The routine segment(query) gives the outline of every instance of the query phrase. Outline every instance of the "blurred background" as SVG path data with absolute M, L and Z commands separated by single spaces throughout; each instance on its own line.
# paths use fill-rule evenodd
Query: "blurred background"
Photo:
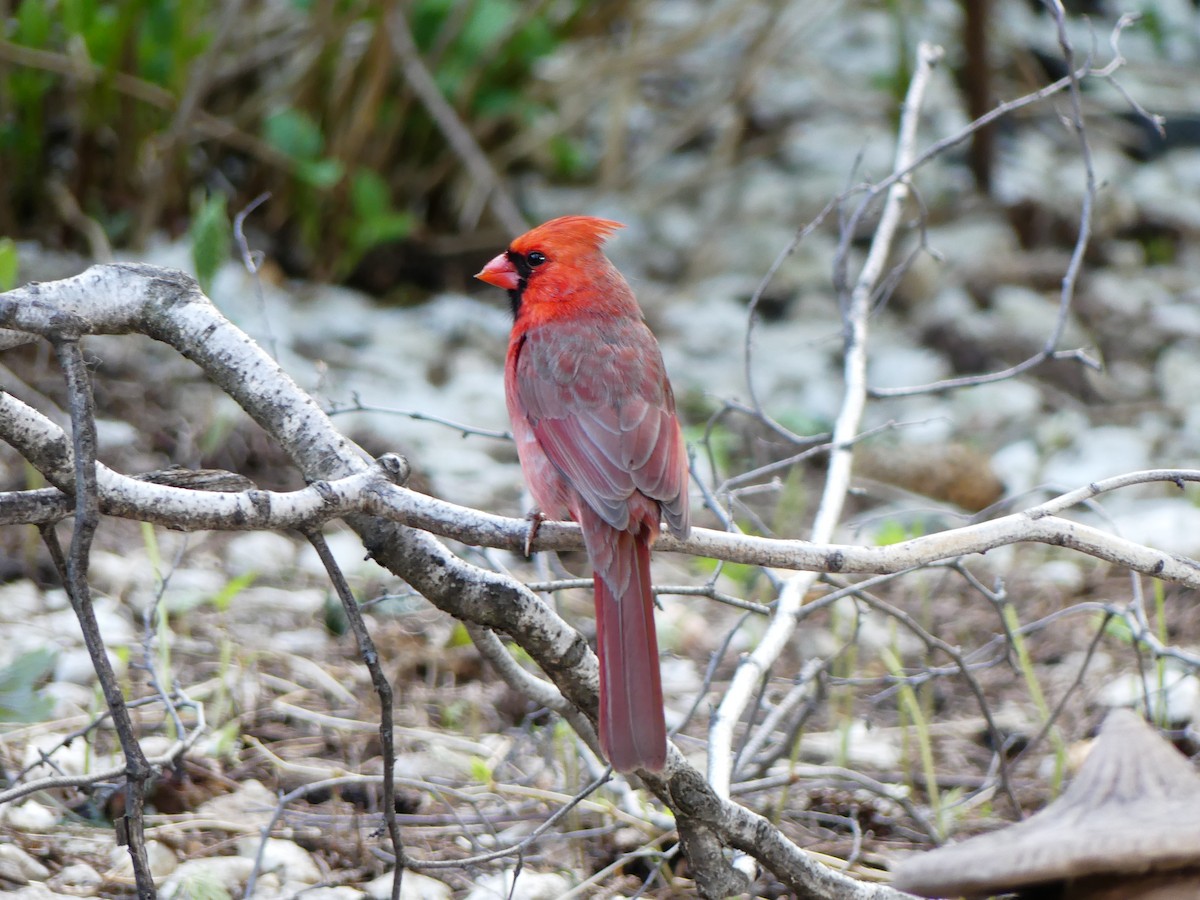
M 417 489 L 502 514 L 527 508 L 504 408 L 501 370 L 510 319 L 504 295 L 470 278 L 521 229 L 557 215 L 586 212 L 626 223 L 609 245 L 661 342 L 695 460 L 695 521 L 717 526 L 698 484 L 747 532 L 793 538 L 806 535 L 824 475 L 824 457 L 800 455 L 830 429 L 842 399 L 838 272 L 853 280 L 877 221 L 873 208 L 837 251 L 863 186 L 890 174 L 900 109 L 922 40 L 946 49 L 923 102 L 917 149 L 952 136 L 985 111 L 1054 84 L 1067 70 L 1054 19 L 1038 0 L 614 0 L 412 0 L 400 4 L 347 0 L 0 0 L 0 287 L 73 275 L 96 261 L 135 260 L 191 270 L 223 313 L 262 344 L 367 452 L 406 454 Z M 871 321 L 870 386 L 900 388 L 1000 370 L 1038 354 L 1062 324 L 1057 348 L 1087 355 L 1048 360 L 1016 378 L 960 390 L 872 398 L 856 449 L 854 490 L 839 540 L 884 544 L 1028 506 L 1051 494 L 1136 468 L 1195 466 L 1200 424 L 1200 13 L 1194 0 L 1071 0 L 1065 21 L 1077 65 L 1107 69 L 1080 85 L 1088 151 L 1083 153 L 1066 92 L 1023 106 L 922 165 Z M 90 571 L 109 642 L 128 663 L 156 640 L 163 666 L 210 703 L 204 792 L 291 789 L 298 775 L 256 752 L 257 742 L 290 761 L 374 761 L 369 689 L 319 564 L 293 540 L 277 534 L 178 534 L 105 519 Z M 1057 548 L 1020 545 L 970 560 L 971 582 L 944 568 L 909 574 L 882 592 L 945 642 L 965 648 L 1005 735 L 1029 809 L 1049 796 L 1045 775 L 1110 706 L 1146 702 L 1194 754 L 1200 709 L 1200 608 L 1174 585 L 1146 587 L 1157 642 L 1148 641 L 1141 582 L 1119 568 Z M 937 827 L 848 781 L 826 778 L 789 794 L 760 785 L 741 795 L 805 846 L 880 868 L 889 852 L 990 822 L 995 751 L 956 669 L 889 615 L 864 606 L 814 613 L 762 689 L 768 710 L 811 678 L 815 693 L 783 721 L 748 775 L 778 773 L 797 760 L 846 765 L 910 792 Z M 330 525 L 331 540 L 365 606 L 399 692 L 405 772 L 488 791 L 484 819 L 523 824 L 545 818 L 546 804 L 502 795 L 507 782 L 579 787 L 578 751 L 564 730 L 487 671 L 462 627 L 368 560 L 355 536 Z M 303 484 L 284 454 L 192 365 L 146 338 L 95 337 L 85 343 L 94 364 L 101 460 L 129 474 L 178 465 L 234 469 L 270 489 Z M 55 573 L 32 528 L 0 531 L 0 717 L 39 724 L 96 709 L 93 677 Z M 665 595 L 659 619 L 669 722 L 701 765 L 707 716 L 763 622 L 706 597 Z M 1076 518 L 1164 550 L 1200 558 L 1200 502 L 1169 484 L 1111 494 Z M 567 854 L 541 848 L 524 861 L 583 880 L 626 858 L 605 886 L 630 894 L 654 883 L 659 845 L 589 812 Z M 351 884 L 385 869 L 329 824 L 372 809 L 368 798 L 338 798 L 288 818 L 312 853 Z M 656 553 L 656 583 L 707 587 L 765 605 L 776 596 L 766 571 Z M 0 387 L 66 424 L 61 376 L 44 345 L 4 352 Z M 438 855 L 463 833 L 456 801 L 414 787 L 402 822 Z M 1059 305 L 1091 172 L 1095 189 L 1090 241 L 1066 316 Z M 556 564 L 452 545 L 472 563 L 538 580 L 563 574 Z M 925 715 L 944 791 L 922 793 L 910 734 Z M 559 591 L 559 609 L 585 633 L 592 627 L 589 590 Z M 40 486 L 39 476 L 5 446 L 0 461 L 5 489 Z M 830 213 L 761 284 L 783 249 L 832 202 Z M 9 741 L 11 769 L 38 758 L 31 739 Z M 349 731 L 304 716 L 321 710 L 368 724 Z M 476 898 L 475 873 L 448 873 L 456 896 Z M 97 867 L 110 848 L 93 830 L 84 836 Z M 187 857 L 233 852 L 216 834 Z M 49 835 L 69 820 L 57 808 L 40 819 Z M 1045 742 L 1050 696 L 1058 731 Z
M 654 273 L 679 276 L 734 222 L 791 230 L 850 182 L 884 174 L 893 125 L 919 39 L 945 45 L 950 73 L 931 106 L 930 133 L 940 136 L 998 103 L 1043 86 L 1064 73 L 1052 22 L 1039 2 L 920 0 L 815 4 L 751 1 L 627 0 L 601 4 L 563 0 L 421 0 L 385 4 L 346 0 L 123 0 L 6 0 L 0 53 L 0 235 L 93 254 L 101 244 L 139 249 L 155 236 L 194 235 L 202 267 L 211 268 L 226 222 L 262 191 L 272 195 L 250 221 L 257 246 L 287 275 L 349 284 L 404 301 L 445 287 L 462 287 L 466 253 L 482 252 L 515 226 L 513 211 L 535 220 L 572 198 L 576 206 L 620 205 L 644 215 L 666 206 L 666 220 L 650 222 L 663 250 Z M 1090 100 L 1108 112 L 1102 127 L 1120 151 L 1143 160 L 1199 138 L 1195 106 L 1196 10 L 1189 0 L 1068 2 L 1080 61 L 1094 52 L 1106 63 L 1110 28 L 1122 12 L 1141 14 L 1122 46 L 1131 61 L 1120 80 L 1138 102 L 1174 116 L 1165 142 L 1112 89 L 1090 84 Z M 1023 244 L 1055 239 L 1056 199 L 1017 179 L 1004 157 L 1022 148 L 1021 131 L 1043 129 L 1052 139 L 1055 108 L 1041 105 L 1008 120 L 947 155 L 957 178 L 926 199 L 943 215 L 948 200 L 989 199 L 1008 211 Z M 1174 232 L 1161 222 L 1125 222 L 1156 260 L 1171 254 Z M 429 77 L 446 108 L 433 111 L 413 69 Z M 738 246 L 745 270 L 759 272 L 774 243 L 750 257 Z M 501 183 L 501 214 L 486 173 Z M 705 267 L 725 271 L 724 256 Z

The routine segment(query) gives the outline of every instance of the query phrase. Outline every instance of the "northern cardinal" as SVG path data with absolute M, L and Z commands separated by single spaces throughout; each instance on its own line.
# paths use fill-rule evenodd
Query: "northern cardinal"
M 533 498 L 546 517 L 578 521 L 593 569 L 600 679 L 599 733 L 602 751 L 617 771 L 662 770 L 666 757 L 666 736 L 650 573 L 650 550 L 664 517 L 672 533 L 683 538 L 689 531 L 687 455 L 660 349 L 627 282 L 602 252 L 602 243 L 621 223 L 584 216 L 569 216 L 548 221 L 514 240 L 507 250 L 490 261 L 475 277 L 508 291 L 514 316 L 505 369 L 506 400 L 522 468 Z

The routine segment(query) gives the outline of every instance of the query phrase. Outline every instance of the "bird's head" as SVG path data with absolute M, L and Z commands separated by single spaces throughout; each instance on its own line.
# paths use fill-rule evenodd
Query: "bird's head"
M 612 232 L 625 226 L 615 221 L 586 216 L 565 216 L 548 221 L 513 240 L 508 249 L 491 260 L 475 277 L 508 291 L 516 315 L 531 287 L 539 301 L 567 300 L 584 284 L 594 284 L 597 278 L 620 278 L 602 253 L 603 243 Z

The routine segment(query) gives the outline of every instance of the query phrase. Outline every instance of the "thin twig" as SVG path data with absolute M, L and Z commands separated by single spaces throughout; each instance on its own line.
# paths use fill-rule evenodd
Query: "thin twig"
M 233 232 L 246 272 L 252 276 L 255 289 L 255 295 L 268 352 L 273 358 L 278 359 L 278 350 L 276 338 L 273 331 L 262 284 L 260 269 L 263 258 L 263 252 L 252 250 L 244 231 L 245 221 L 256 209 L 271 198 L 271 192 L 263 192 L 253 199 L 235 215 L 233 223 Z
M 402 9 L 394 7 L 386 15 L 386 24 L 396 53 L 409 85 L 436 123 L 453 150 L 481 190 L 486 193 L 490 206 L 503 226 L 515 237 L 527 228 L 524 217 L 474 137 L 445 98 L 422 59 Z
M 813 541 L 829 541 L 837 528 L 850 479 L 853 441 L 859 429 L 866 398 L 867 331 L 870 298 L 889 254 L 908 187 L 905 178 L 897 178 L 889 189 L 885 207 L 869 253 L 843 314 L 846 329 L 844 370 L 846 384 L 842 407 L 835 425 L 825 487 L 812 530 Z M 788 644 L 795 629 L 795 616 L 816 576 L 806 573 L 789 577 L 781 591 L 773 620 L 755 650 L 741 663 L 724 698 L 710 724 L 709 781 L 719 795 L 727 798 L 733 770 L 733 729 L 740 719 L 753 689 Z M 921 103 L 933 68 L 941 57 L 941 49 L 922 43 L 918 56 L 918 62 L 905 102 L 897 147 L 895 171 L 907 170 L 913 154 Z
M 146 849 L 143 816 L 145 787 L 153 771 L 140 744 L 122 692 L 110 662 L 94 611 L 88 578 L 90 552 L 100 513 L 96 473 L 96 440 L 94 399 L 78 336 L 58 338 L 54 345 L 69 393 L 74 464 L 75 519 L 70 547 L 66 559 L 66 589 L 81 627 L 86 645 L 112 717 L 125 756 L 126 798 L 125 816 L 117 824 L 118 843 L 127 843 L 140 900 L 153 900 L 155 892 Z M 57 543 L 55 534 L 47 529 L 42 534 Z
M 375 646 L 357 603 L 342 572 L 323 535 L 318 530 L 309 530 L 305 535 L 321 560 L 342 604 L 351 630 L 356 639 L 361 657 L 368 670 L 380 704 L 379 736 L 383 769 L 381 799 L 385 824 L 392 844 L 396 862 L 391 889 L 391 900 L 399 900 L 406 860 L 402 837 L 396 820 L 394 774 L 396 765 L 393 724 L 393 691 L 380 663 Z

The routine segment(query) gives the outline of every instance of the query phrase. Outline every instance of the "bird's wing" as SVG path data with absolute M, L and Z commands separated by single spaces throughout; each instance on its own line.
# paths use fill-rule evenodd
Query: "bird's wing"
M 630 527 L 631 499 L 637 492 L 660 503 L 673 532 L 687 531 L 685 450 L 659 349 L 647 327 L 640 321 L 609 321 L 581 326 L 560 322 L 552 329 L 531 329 L 519 350 L 515 379 L 520 402 L 545 455 L 587 504 L 611 526 L 623 529 Z

